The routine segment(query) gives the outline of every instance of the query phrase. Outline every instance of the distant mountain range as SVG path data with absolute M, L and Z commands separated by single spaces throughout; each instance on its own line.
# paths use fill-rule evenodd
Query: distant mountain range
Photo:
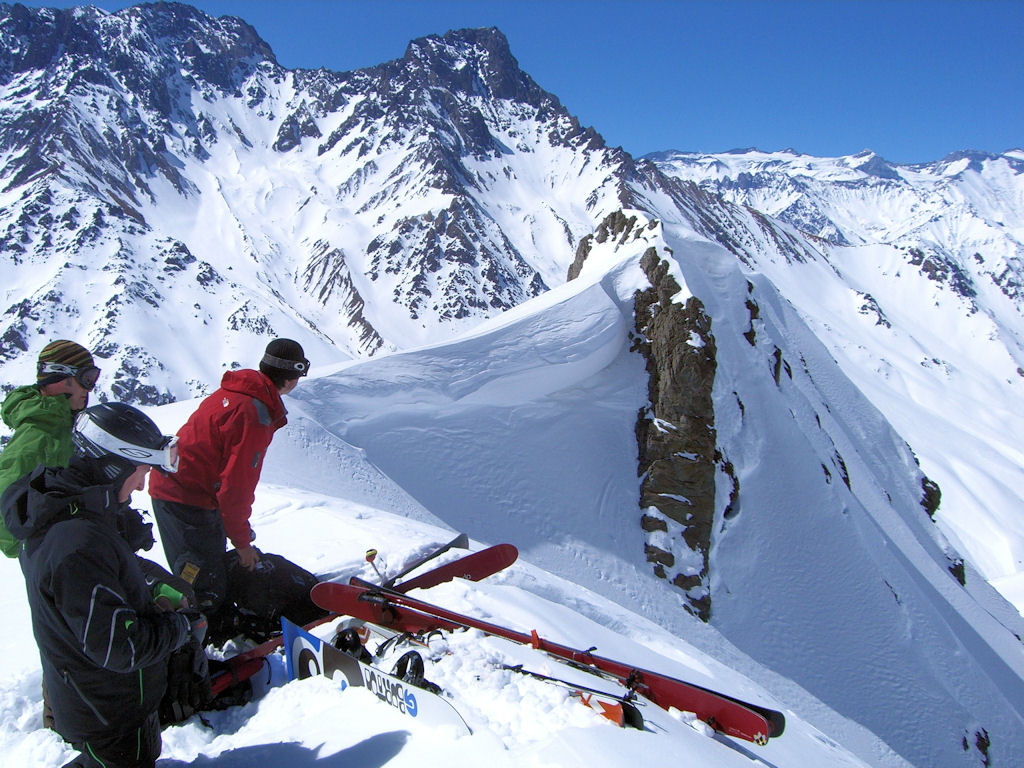
M 787 151 L 771 153 L 749 150 L 710 155 L 668 151 L 647 156 L 664 172 L 677 178 L 692 181 L 734 203 L 755 208 L 806 233 L 840 246 L 882 243 L 919 249 L 927 254 L 937 272 L 948 271 L 966 296 L 993 284 L 1020 306 L 1024 263 L 1024 148 L 1000 154 L 960 150 L 935 163 L 912 165 L 891 164 L 869 150 L 850 157 L 818 158 Z

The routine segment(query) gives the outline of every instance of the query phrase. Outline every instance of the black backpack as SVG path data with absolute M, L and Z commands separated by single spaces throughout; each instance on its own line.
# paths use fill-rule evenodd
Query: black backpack
M 217 643 L 242 634 L 251 639 L 260 642 L 280 633 L 282 615 L 301 627 L 327 614 L 310 600 L 310 591 L 320 580 L 313 574 L 280 555 L 261 552 L 259 561 L 251 572 L 241 566 L 236 552 L 232 550 L 225 554 L 228 578 L 227 597 L 215 628 L 211 620 L 211 642 Z

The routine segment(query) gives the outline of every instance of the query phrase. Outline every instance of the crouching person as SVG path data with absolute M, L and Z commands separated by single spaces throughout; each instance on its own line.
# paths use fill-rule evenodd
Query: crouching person
M 21 541 L 20 563 L 25 576 L 33 626 L 57 732 L 82 753 L 67 765 L 79 768 L 154 766 L 161 749 L 158 709 L 168 684 L 169 659 L 176 650 L 195 643 L 192 629 L 203 626 L 202 616 L 159 607 L 132 547 L 118 531 L 118 521 L 133 491 L 143 489 L 147 473 L 153 466 L 172 473 L 177 468 L 175 438 L 164 436 L 147 416 L 126 404 L 110 403 L 90 407 L 77 417 L 72 437 L 75 454 L 66 468 L 37 468 L 7 488 L 0 503 L 7 530 Z

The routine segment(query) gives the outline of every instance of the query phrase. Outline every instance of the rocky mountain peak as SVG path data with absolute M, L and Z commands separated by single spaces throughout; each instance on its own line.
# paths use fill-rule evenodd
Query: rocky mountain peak
M 443 87 L 452 93 L 515 101 L 538 106 L 545 103 L 560 107 L 557 98 L 543 91 L 520 67 L 512 53 L 506 38 L 496 27 L 449 31 L 443 36 L 434 35 L 412 40 L 401 62 L 407 71 L 414 72 L 423 78 L 423 84 Z
M 15 74 L 39 70 L 60 71 L 65 63 L 83 67 L 93 73 L 107 71 L 130 84 L 139 80 L 139 70 L 149 70 L 154 76 L 181 69 L 227 91 L 237 87 L 239 68 L 251 67 L 257 62 L 267 60 L 276 63 L 273 52 L 252 27 L 236 17 L 212 18 L 188 5 L 176 3 L 159 3 L 132 7 L 111 14 L 91 7 L 31 10 L 19 5 L 0 7 L 0 31 L 6 43 L 0 47 L 0 79 L 6 83 Z
M 897 181 L 902 180 L 898 170 L 881 157 L 870 150 L 865 150 L 850 159 L 850 165 L 858 171 L 868 176 L 876 178 Z

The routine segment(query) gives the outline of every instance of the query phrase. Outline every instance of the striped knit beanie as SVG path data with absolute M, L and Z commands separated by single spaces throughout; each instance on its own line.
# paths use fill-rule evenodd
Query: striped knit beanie
M 72 341 L 66 340 L 57 340 L 46 345 L 39 355 L 37 366 L 37 384 L 43 386 L 67 378 L 67 374 L 43 372 L 45 363 L 57 363 L 78 369 L 93 367 L 94 363 L 93 357 L 87 349 Z

